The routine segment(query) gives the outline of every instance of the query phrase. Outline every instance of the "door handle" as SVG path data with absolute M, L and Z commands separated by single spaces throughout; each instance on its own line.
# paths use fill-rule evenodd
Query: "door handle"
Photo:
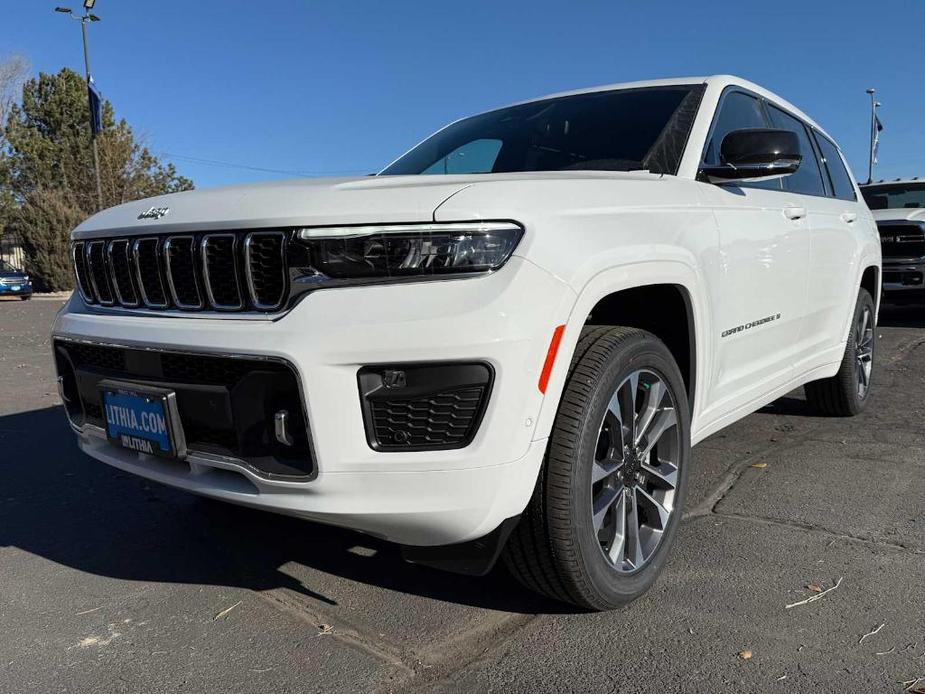
M 802 207 L 787 207 L 783 209 L 784 216 L 788 219 L 793 220 L 797 220 L 801 219 L 805 217 L 807 213 L 806 208 Z
M 841 220 L 849 224 L 853 223 L 857 218 L 857 213 L 851 212 L 845 212 L 840 215 Z

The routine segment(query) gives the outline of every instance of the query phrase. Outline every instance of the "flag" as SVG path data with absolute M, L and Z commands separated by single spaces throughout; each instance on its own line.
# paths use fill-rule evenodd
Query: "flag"
M 97 135 L 101 133 L 103 129 L 102 116 L 102 101 L 99 93 L 91 76 L 88 80 L 88 93 L 90 113 L 91 129 L 93 135 Z
M 877 158 L 879 143 L 879 133 L 883 130 L 883 126 L 875 110 L 874 115 L 874 122 L 875 130 L 873 144 L 872 157 L 874 164 L 879 163 Z M 880 106 L 878 102 L 874 107 Z

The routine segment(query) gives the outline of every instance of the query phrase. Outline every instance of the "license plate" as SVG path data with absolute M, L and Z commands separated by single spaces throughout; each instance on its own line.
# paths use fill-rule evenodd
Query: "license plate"
M 21 290 L 21 286 L 19 285 L 14 285 L 11 287 L 11 291 L 19 291 Z
M 120 447 L 146 454 L 167 457 L 182 457 L 186 454 L 182 430 L 177 413 L 175 393 L 166 389 L 140 386 L 112 381 L 102 381 L 99 386 L 102 398 L 107 437 L 111 443 Z

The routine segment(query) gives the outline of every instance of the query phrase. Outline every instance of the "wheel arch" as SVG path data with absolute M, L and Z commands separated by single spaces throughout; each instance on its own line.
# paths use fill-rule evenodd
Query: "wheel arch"
M 698 410 L 696 403 L 703 397 L 703 385 L 707 366 L 704 362 L 706 337 L 710 320 L 702 292 L 706 286 L 691 265 L 675 261 L 654 261 L 629 267 L 614 268 L 600 273 L 589 280 L 580 291 L 568 318 L 564 336 L 557 355 L 535 432 L 536 439 L 549 436 L 581 329 L 586 325 L 624 325 L 648 330 L 664 341 L 678 362 L 684 377 L 692 419 Z M 643 304 L 648 299 L 660 304 L 667 300 L 672 310 L 647 316 L 644 311 L 651 307 Z M 663 319 L 662 323 L 655 322 L 650 316 Z M 630 300 L 636 308 L 626 309 Z
M 870 264 L 862 272 L 860 283 L 860 287 L 866 289 L 870 294 L 874 301 L 875 311 L 879 306 L 881 287 L 880 274 L 881 276 L 881 270 L 879 265 Z
M 653 334 L 665 343 L 678 365 L 685 383 L 688 401 L 692 403 L 696 394 L 697 378 L 696 370 L 697 348 L 692 300 L 690 293 L 685 286 L 675 284 L 650 284 L 615 291 L 599 299 L 585 319 L 583 325 L 617 325 L 642 329 Z M 652 304 L 659 306 L 657 314 L 649 309 Z

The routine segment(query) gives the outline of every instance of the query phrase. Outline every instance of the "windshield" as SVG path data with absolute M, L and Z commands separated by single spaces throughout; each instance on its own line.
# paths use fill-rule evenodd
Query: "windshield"
M 909 209 L 925 208 L 925 182 L 921 183 L 908 183 L 872 186 L 873 187 L 862 187 L 862 194 L 869 208 L 873 210 L 910 208 Z
M 429 138 L 382 171 L 380 175 L 431 174 L 435 175 L 568 170 L 606 170 L 619 171 L 642 170 L 666 174 L 676 173 L 703 90 L 702 85 L 680 85 L 587 93 L 532 102 L 489 112 L 454 123 Z
M 19 272 L 19 270 L 8 263 L 4 260 L 0 259 L 0 272 Z

